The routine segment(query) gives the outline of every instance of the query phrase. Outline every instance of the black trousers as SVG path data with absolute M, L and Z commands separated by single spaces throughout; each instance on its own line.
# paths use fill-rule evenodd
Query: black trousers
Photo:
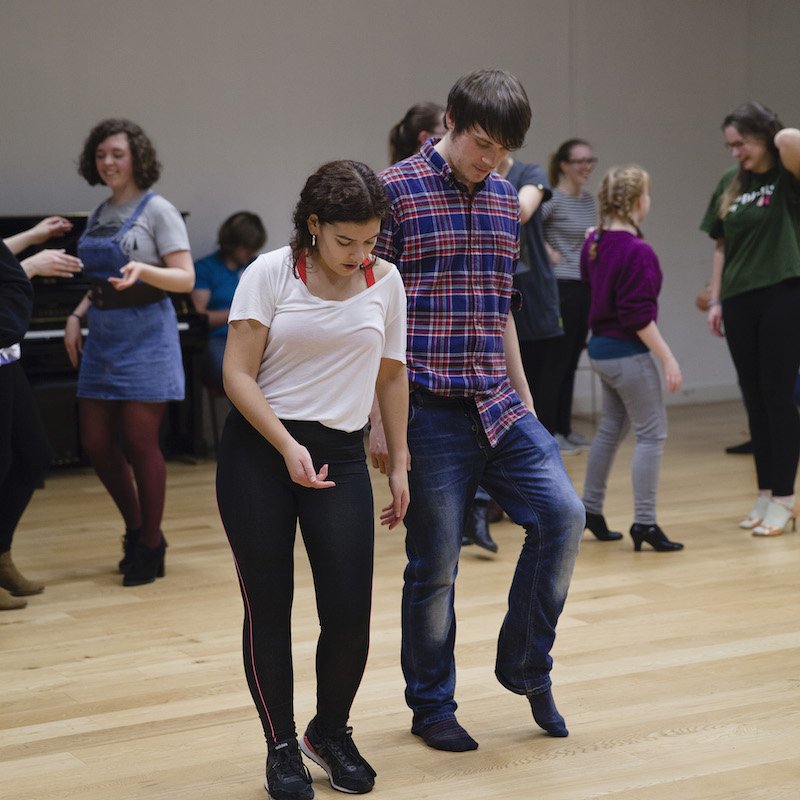
M 800 420 L 793 396 L 800 362 L 800 279 L 791 279 L 776 285 L 743 293 L 723 301 L 723 318 L 728 345 L 735 366 L 747 413 L 753 444 L 756 470 L 759 489 L 770 490 L 777 496 L 793 495 L 800 450 Z
M 10 550 L 15 529 L 36 488 L 41 482 L 52 459 L 52 451 L 43 428 L 31 388 L 19 362 L 14 362 L 0 367 L 0 554 Z
M 587 284 L 573 280 L 558 280 L 562 321 L 564 333 L 557 346 L 561 348 L 561 371 L 558 392 L 556 431 L 566 436 L 571 432 L 571 420 L 575 375 L 580 355 L 586 344 L 588 333 L 588 322 L 590 302 L 590 290 Z
M 562 336 L 540 340 L 520 341 L 520 350 L 525 376 L 532 394 L 537 417 L 550 434 L 556 434 L 561 383 L 556 376 L 561 374 L 563 361 Z
M 351 434 L 334 430 L 317 423 L 284 422 L 293 437 L 309 450 L 317 470 L 325 463 L 329 464 L 328 479 L 336 482 L 335 488 L 310 489 L 291 482 L 282 456 L 234 408 L 226 422 L 218 454 L 217 495 L 221 516 L 235 559 L 244 606 L 243 648 L 245 675 L 269 745 L 295 736 L 291 639 L 295 529 L 298 521 L 313 573 L 320 628 L 316 657 L 318 723 L 325 730 L 334 730 L 345 725 L 366 664 L 369 640 L 374 540 L 374 521 L 371 483 L 366 464 L 362 430 Z

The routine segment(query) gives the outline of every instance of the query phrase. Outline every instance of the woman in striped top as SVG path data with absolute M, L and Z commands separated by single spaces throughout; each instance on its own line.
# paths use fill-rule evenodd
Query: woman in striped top
M 549 173 L 551 184 L 554 188 L 552 199 L 542 205 L 542 216 L 546 247 L 557 278 L 564 335 L 554 345 L 561 350 L 558 362 L 561 368 L 553 377 L 549 390 L 557 394 L 557 413 L 553 433 L 563 453 L 576 453 L 590 442 L 571 429 L 571 412 L 575 373 L 581 352 L 585 345 L 588 331 L 589 289 L 580 279 L 579 255 L 588 229 L 597 225 L 597 211 L 595 199 L 584 189 L 597 161 L 589 144 L 581 139 L 570 139 L 561 144 L 550 160 Z

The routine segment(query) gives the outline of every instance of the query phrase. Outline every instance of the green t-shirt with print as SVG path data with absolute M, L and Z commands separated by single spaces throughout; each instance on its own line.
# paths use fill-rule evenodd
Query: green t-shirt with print
M 723 238 L 725 261 L 722 275 L 721 294 L 722 299 L 756 289 L 777 284 L 787 279 L 800 276 L 800 183 L 783 166 L 779 165 L 764 174 L 746 173 L 744 190 L 733 202 L 727 215 L 722 220 L 718 214 L 719 199 L 725 188 L 735 176 L 739 168 L 734 166 L 724 174 L 712 197 L 699 228 L 715 239 Z

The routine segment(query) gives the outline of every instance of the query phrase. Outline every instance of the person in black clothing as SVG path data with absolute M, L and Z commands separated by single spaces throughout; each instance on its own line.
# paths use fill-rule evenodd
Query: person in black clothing
M 0 610 L 11 610 L 24 607 L 27 603 L 23 596 L 41 593 L 45 586 L 26 578 L 18 571 L 11 558 L 10 550 L 15 529 L 36 488 L 40 483 L 52 455 L 37 412 L 31 389 L 19 362 L 21 341 L 29 325 L 32 306 L 33 290 L 25 271 L 6 245 L 0 241 L 0 510 Z

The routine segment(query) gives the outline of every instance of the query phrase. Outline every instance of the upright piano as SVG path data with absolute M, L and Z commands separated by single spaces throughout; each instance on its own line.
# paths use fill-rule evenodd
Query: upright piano
M 63 344 L 63 335 L 66 319 L 89 288 L 89 282 L 79 273 L 71 278 L 33 278 L 34 304 L 31 326 L 22 343 L 22 366 L 31 384 L 45 428 L 54 451 L 54 467 L 86 463 L 80 444 L 76 396 L 77 370 L 71 366 Z M 186 400 L 169 404 L 161 434 L 162 446 L 167 456 L 201 457 L 208 452 L 202 429 L 202 391 L 200 362 L 207 336 L 207 317 L 195 312 L 188 294 L 170 295 L 178 315 L 178 327 L 186 380 Z M 88 214 L 63 214 L 73 225 L 72 231 L 64 237 L 56 238 L 18 254 L 20 260 L 43 248 L 63 248 L 72 255 L 76 255 L 77 242 L 86 225 Z M 45 216 L 0 216 L 0 239 L 30 228 Z

